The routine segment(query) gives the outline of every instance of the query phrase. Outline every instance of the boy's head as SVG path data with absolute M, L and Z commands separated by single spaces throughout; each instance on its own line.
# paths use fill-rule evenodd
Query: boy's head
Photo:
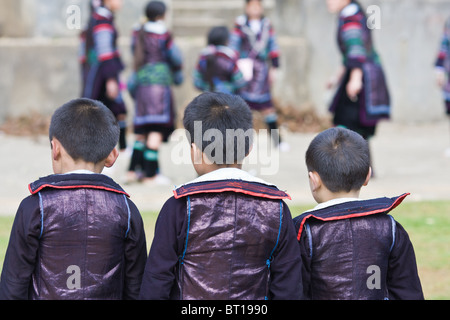
M 262 2 L 262 0 L 246 0 L 246 4 L 245 11 L 246 14 L 250 20 L 257 19 L 261 19 L 264 13 L 264 8 Z
M 115 149 L 118 142 L 120 130 L 116 118 L 110 110 L 100 102 L 89 99 L 76 99 L 65 104 L 56 110 L 52 117 L 49 132 L 49 136 L 53 150 L 56 144 L 61 146 L 73 162 L 81 163 L 102 164 L 110 155 Z
M 243 160 L 250 152 L 253 141 L 253 126 L 252 113 L 248 105 L 241 97 L 222 93 L 214 93 L 208 92 L 200 95 L 191 102 L 186 108 L 183 121 L 191 147 L 193 164 L 196 170 L 200 175 L 217 169 L 223 167 L 241 167 Z
M 355 132 L 347 129 L 335 127 L 324 131 L 315 137 L 311 143 L 306 153 L 306 163 L 310 179 L 310 185 L 314 196 L 319 203 L 330 199 L 323 199 L 325 194 L 320 195 L 319 191 L 325 191 L 329 193 L 326 197 L 329 198 L 333 195 L 351 195 L 349 194 L 359 195 L 359 191 L 361 187 L 367 184 L 371 174 L 369 146 L 367 142 L 362 136 Z
M 166 6 L 163 2 L 159 1 L 152 1 L 147 4 L 145 11 L 146 16 L 148 20 L 153 22 L 157 20 L 162 19 L 165 17 L 166 10 Z
M 208 45 L 220 46 L 219 45 L 225 46 L 228 44 L 229 38 L 229 31 L 227 27 L 225 26 L 220 26 L 212 28 L 208 34 Z

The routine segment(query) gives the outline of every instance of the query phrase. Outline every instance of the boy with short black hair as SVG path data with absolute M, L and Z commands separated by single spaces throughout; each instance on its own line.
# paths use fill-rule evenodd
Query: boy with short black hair
M 359 200 L 360 189 L 368 184 L 371 174 L 368 142 L 358 133 L 342 128 L 332 128 L 321 133 L 312 141 L 306 153 L 306 161 L 312 195 L 319 205 L 294 219 L 303 265 L 303 285 L 305 297 L 316 300 L 325 299 L 423 299 L 423 295 L 412 244 L 406 231 L 388 213 L 400 204 L 408 194 L 393 198 L 383 198 L 367 200 Z
M 191 147 L 191 157 L 199 178 L 174 190 L 174 196 L 168 200 L 160 212 L 155 229 L 155 234 L 147 263 L 140 295 L 141 299 L 203 299 L 226 300 L 261 299 L 300 299 L 302 294 L 300 253 L 295 240 L 295 232 L 290 219 L 291 214 L 283 200 L 290 197 L 276 187 L 241 170 L 243 160 L 250 151 L 253 137 L 252 114 L 247 104 L 239 97 L 221 93 L 204 93 L 192 101 L 185 111 L 184 124 Z
M 54 175 L 42 178 L 30 184 L 29 189 L 32 195 L 23 200 L 17 212 L 11 234 L 2 272 L 0 286 L 0 299 L 135 299 L 138 295 L 146 258 L 146 245 L 142 219 L 138 210 L 124 190 L 107 176 L 100 174 L 104 167 L 111 167 L 119 155 L 116 146 L 119 139 L 120 128 L 112 112 L 100 102 L 87 99 L 78 99 L 69 102 L 55 111 L 51 121 L 49 132 Z

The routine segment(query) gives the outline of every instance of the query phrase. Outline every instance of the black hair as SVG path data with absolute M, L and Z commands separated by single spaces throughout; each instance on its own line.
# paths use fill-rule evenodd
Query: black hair
M 353 131 L 344 128 L 336 127 L 324 131 L 315 137 L 311 143 L 306 153 L 306 164 L 309 172 L 317 172 L 325 186 L 332 192 L 347 192 L 359 190 L 363 186 L 368 174 L 370 166 L 370 156 L 368 143 L 361 135 Z
M 160 1 L 152 1 L 147 4 L 147 5 L 145 9 L 145 13 L 147 18 L 151 21 L 155 21 L 157 19 L 156 18 L 164 16 L 166 12 L 166 6 L 164 2 Z
M 81 160 L 91 163 L 96 163 L 105 160 L 118 143 L 120 129 L 117 121 L 114 115 L 105 105 L 98 101 L 84 98 L 70 101 L 59 108 L 53 114 L 49 130 L 50 141 L 54 138 L 58 139 L 64 148 L 74 160 Z
M 229 29 L 225 26 L 217 26 L 219 27 L 214 27 L 209 31 L 207 39 L 208 45 L 218 46 L 222 45 L 223 46 L 227 45 L 229 40 Z M 216 58 L 217 58 L 215 54 L 210 54 L 206 60 L 205 80 L 209 83 L 209 91 L 214 92 L 216 88 L 215 89 L 214 77 L 216 70 Z
M 229 31 L 227 27 L 225 26 L 212 27 L 208 34 L 207 41 L 208 39 L 208 45 L 213 45 L 217 46 L 222 45 L 227 45 L 227 44 L 229 40 Z
M 218 93 L 206 92 L 195 98 L 187 107 L 185 111 L 183 123 L 186 130 L 189 142 L 194 143 L 216 164 L 241 164 L 245 157 L 249 154 L 251 146 L 253 142 L 253 124 L 252 113 L 248 105 L 241 97 L 223 93 Z M 214 149 L 210 153 L 206 152 L 214 142 Z M 221 149 L 223 152 L 216 152 Z M 200 129 L 199 124 L 201 124 L 201 132 Z M 201 138 L 201 142 L 197 140 Z

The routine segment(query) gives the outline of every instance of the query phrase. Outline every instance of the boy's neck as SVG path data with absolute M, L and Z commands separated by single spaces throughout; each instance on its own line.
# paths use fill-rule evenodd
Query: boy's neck
M 203 166 L 201 172 L 197 172 L 200 176 L 203 175 L 210 173 L 217 170 L 227 168 L 231 168 L 242 169 L 242 164 L 223 165 L 211 164 L 209 165 Z
M 332 200 L 343 198 L 359 198 L 360 194 L 360 190 L 353 191 L 349 192 L 338 192 L 334 193 L 328 190 L 325 191 L 327 192 L 323 192 L 319 195 L 317 195 L 316 200 L 318 204 L 323 203 Z
M 90 162 L 85 161 L 72 158 L 57 138 L 52 138 L 51 143 L 52 166 L 54 174 L 63 174 L 75 171 L 83 170 L 92 172 L 100 174 L 105 167 L 111 167 L 116 160 L 119 154 L 116 148 L 113 149 L 106 159 L 103 160 L 96 163 Z
M 104 162 L 96 163 L 98 164 L 88 162 L 81 160 L 75 160 L 71 157 L 68 154 L 65 150 L 62 150 L 61 156 L 56 160 L 54 159 L 52 163 L 53 167 L 54 174 L 63 174 L 75 171 L 83 170 L 88 171 L 95 173 L 100 173 L 103 171 L 105 164 Z
M 161 16 L 157 16 L 154 20 L 150 20 L 149 22 L 154 22 L 163 23 L 165 19 L 165 15 Z
M 54 173 L 57 174 L 64 174 L 69 173 L 75 171 L 88 171 L 99 174 L 103 171 L 104 167 L 101 165 L 97 165 L 93 163 L 81 162 L 74 162 L 72 163 L 62 163 L 58 166 L 54 168 Z

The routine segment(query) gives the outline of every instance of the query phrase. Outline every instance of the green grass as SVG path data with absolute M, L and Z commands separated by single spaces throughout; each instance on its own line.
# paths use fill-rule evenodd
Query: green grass
M 411 240 L 414 246 L 418 266 L 424 292 L 426 299 L 450 299 L 450 202 L 409 202 L 405 202 L 391 213 L 402 225 L 409 234 Z
M 409 202 L 407 200 L 391 213 L 397 221 L 401 223 L 408 233 L 414 246 L 421 280 L 426 299 L 450 299 L 450 201 Z M 13 217 L 4 217 L 0 216 L 0 270 L 2 266 L 11 228 L 13 221 Z M 154 212 L 143 212 L 142 214 L 145 226 L 148 245 L 148 249 L 150 247 L 154 232 L 154 226 L 158 213 Z M 313 207 L 312 203 L 310 206 L 291 206 L 291 210 L 293 217 L 297 216 L 304 211 Z

